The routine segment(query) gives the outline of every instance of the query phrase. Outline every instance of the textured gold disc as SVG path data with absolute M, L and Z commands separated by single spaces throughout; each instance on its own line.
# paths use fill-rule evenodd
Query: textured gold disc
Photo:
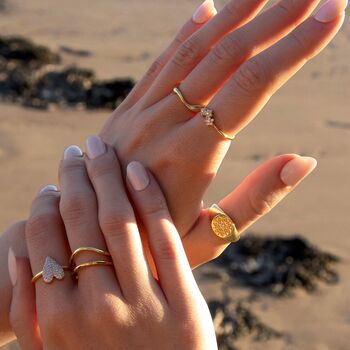
M 213 204 L 211 208 L 215 213 L 215 215 L 211 220 L 211 227 L 213 231 L 216 236 L 229 242 L 236 242 L 241 238 L 234 222 L 217 204 Z

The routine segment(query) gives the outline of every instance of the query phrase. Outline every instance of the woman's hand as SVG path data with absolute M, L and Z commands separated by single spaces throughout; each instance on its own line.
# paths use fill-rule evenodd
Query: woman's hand
M 215 17 L 212 0 L 207 0 L 196 14 L 182 29 L 168 49 L 159 57 L 123 103 L 113 114 L 101 133 L 104 140 L 117 148 L 124 169 L 131 160 L 138 160 L 144 164 L 155 174 L 165 193 L 172 215 L 181 235 L 186 252 L 192 267 L 212 259 L 222 252 L 226 245 L 212 235 L 207 209 L 202 208 L 203 195 L 216 173 L 231 143 L 226 140 L 213 129 L 206 126 L 202 117 L 189 111 L 172 91 L 174 87 L 179 86 L 186 99 L 192 104 L 208 104 L 215 114 L 216 125 L 229 135 L 237 135 L 260 111 L 272 95 L 310 59 L 320 52 L 336 34 L 344 19 L 345 0 L 330 0 L 311 17 L 311 14 L 318 4 L 319 0 L 281 0 L 258 16 L 259 12 L 267 0 L 231 0 Z M 256 171 L 240 186 L 218 204 L 236 221 L 240 233 L 259 217 L 267 212 L 288 193 L 305 176 L 313 169 L 316 161 L 309 159 L 299 159 L 287 166 L 297 174 L 291 183 L 284 183 L 279 176 L 282 170 L 296 156 L 288 155 L 272 160 Z M 265 195 L 274 192 L 272 196 Z
M 153 277 L 143 251 L 142 243 L 133 208 L 129 201 L 116 155 L 113 149 L 100 143 L 95 143 L 88 152 L 89 157 L 83 158 L 80 149 L 72 147 L 66 151 L 60 169 L 61 193 L 52 186 L 45 187 L 34 201 L 26 229 L 26 238 L 31 268 L 34 274 L 41 271 L 48 256 L 54 258 L 59 264 L 68 265 L 71 253 L 81 247 L 94 247 L 110 252 L 113 266 L 101 266 L 87 267 L 78 271 L 78 280 L 68 272 L 63 280 L 56 280 L 47 285 L 41 277 L 36 283 L 36 302 L 35 300 L 30 270 L 21 259 L 16 259 L 11 251 L 9 255 L 9 269 L 14 288 L 10 317 L 13 328 L 24 350 L 51 349 L 129 349 L 183 349 L 217 349 L 214 329 L 208 308 L 197 286 L 182 246 L 180 237 L 168 211 L 165 199 L 154 177 L 138 162 L 130 163 L 127 168 L 127 185 L 149 241 L 158 276 L 157 281 Z M 76 256 L 76 265 L 95 260 L 101 260 L 101 256 L 91 252 L 84 252 Z

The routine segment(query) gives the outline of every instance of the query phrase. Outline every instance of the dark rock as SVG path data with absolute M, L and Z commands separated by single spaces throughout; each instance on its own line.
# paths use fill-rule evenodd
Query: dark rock
M 27 39 L 20 37 L 0 37 L 0 57 L 1 57 L 8 61 L 14 61 L 18 64 L 24 65 L 28 65 L 32 67 L 32 69 L 41 67 L 41 66 L 49 64 L 56 64 L 60 62 L 60 56 L 54 53 L 47 48 L 41 45 L 36 45 L 31 41 Z
M 306 240 L 300 237 L 288 238 L 267 238 L 257 237 L 253 235 L 247 235 L 237 243 L 230 246 L 215 262 L 228 271 L 234 279 L 243 285 L 248 286 L 258 291 L 266 292 L 278 295 L 284 295 L 289 294 L 294 288 L 300 288 L 310 291 L 314 291 L 317 287 L 319 280 L 329 284 L 338 282 L 338 274 L 334 269 L 334 265 L 339 259 L 331 254 L 323 252 L 309 244 Z
M 239 338 L 248 336 L 253 337 L 255 341 L 266 341 L 275 338 L 282 338 L 284 335 L 280 332 L 273 329 L 262 322 L 249 308 L 248 304 L 245 301 L 241 300 L 235 303 L 231 301 L 227 302 L 215 301 L 210 301 L 208 304 L 213 320 L 216 332 L 219 350 L 236 350 L 235 343 Z
M 17 103 L 29 107 L 47 109 L 56 105 L 62 107 L 104 108 L 115 109 L 127 95 L 133 87 L 134 83 L 131 79 L 117 79 L 106 81 L 98 81 L 93 71 L 76 67 L 58 68 L 52 65 L 59 63 L 61 57 L 42 46 L 35 45 L 30 41 L 19 37 L 5 38 L 0 38 L 0 99 L 7 102 Z

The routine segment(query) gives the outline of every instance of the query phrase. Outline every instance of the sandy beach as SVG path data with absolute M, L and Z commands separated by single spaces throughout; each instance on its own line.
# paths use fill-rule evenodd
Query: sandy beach
M 292 298 L 278 298 L 262 295 L 251 304 L 255 313 L 273 328 L 288 333 L 289 339 L 256 342 L 248 337 L 240 339 L 236 344 L 239 349 L 304 350 L 350 350 L 350 233 L 349 199 L 350 195 L 350 24 L 347 19 L 341 31 L 327 49 L 298 73 L 270 102 L 254 122 L 240 134 L 234 142 L 221 170 L 206 196 L 206 203 L 209 204 L 221 198 L 263 161 L 281 153 L 295 153 L 316 157 L 319 162 L 318 168 L 301 186 L 270 214 L 256 224 L 251 230 L 258 235 L 286 235 L 300 234 L 321 249 L 339 256 L 342 262 L 337 266 L 341 281 L 333 287 L 320 283 L 317 293 L 309 294 L 300 290 Z M 194 0 L 180 0 L 173 2 L 159 0 L 137 1 L 107 0 L 100 2 L 90 0 L 60 1 L 28 0 L 8 0 L 8 7 L 0 16 L 0 35 L 23 35 L 60 53 L 63 58 L 62 66 L 74 64 L 94 69 L 99 79 L 130 77 L 137 80 L 176 32 L 180 24 L 190 17 L 199 2 Z M 30 201 L 42 185 L 57 182 L 57 165 L 65 147 L 73 143 L 83 146 L 85 137 L 98 131 L 110 112 L 105 110 L 92 111 L 72 110 L 40 111 L 7 104 L 0 104 L 0 233 L 14 221 L 27 217 Z M 208 299 L 218 297 L 221 282 L 206 280 L 203 276 L 210 267 L 202 267 L 195 272 L 203 292 Z M 82 57 L 61 51 L 63 47 L 89 51 L 89 55 Z M 250 291 L 242 287 L 235 287 L 229 292 L 236 297 L 249 295 Z M 0 350 L 17 349 L 15 344 Z M 218 9 L 223 5 L 224 1 L 217 1 Z

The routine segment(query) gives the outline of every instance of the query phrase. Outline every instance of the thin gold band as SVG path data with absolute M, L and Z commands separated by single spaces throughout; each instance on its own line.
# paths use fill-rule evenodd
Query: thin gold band
M 106 261 L 101 260 L 97 261 L 93 261 L 81 264 L 76 266 L 73 271 L 73 274 L 77 274 L 81 269 L 89 267 L 98 266 L 113 266 L 113 263 L 109 261 Z
M 202 105 L 193 105 L 188 103 L 185 99 L 182 93 L 177 86 L 173 90 L 174 93 L 178 96 L 181 101 L 190 111 L 198 113 L 199 112 L 200 112 L 203 107 Z
M 189 104 L 178 87 L 174 87 L 173 92 L 178 96 L 180 100 L 189 110 L 193 112 L 200 113 L 202 117 L 206 120 L 206 124 L 211 127 L 224 138 L 231 141 L 235 139 L 235 136 L 231 136 L 222 131 L 222 130 L 215 125 L 214 114 L 214 112 L 205 106 L 196 104 Z M 209 112 L 210 112 L 210 116 L 209 116 L 205 114 Z
M 40 272 L 33 276 L 31 282 L 34 283 L 38 281 L 39 279 L 43 277 L 43 271 Z M 62 266 L 62 269 L 65 271 L 69 271 L 71 270 L 70 266 Z
M 82 252 L 92 252 L 105 256 L 109 257 L 112 255 L 108 252 L 97 248 L 91 247 L 81 247 L 77 249 L 71 254 L 70 261 L 69 260 L 70 265 L 72 265 L 75 257 Z
M 214 124 L 212 124 L 211 127 L 212 127 L 222 136 L 227 139 L 232 141 L 233 140 L 235 139 L 235 136 L 231 136 L 225 133 L 221 130 Z

